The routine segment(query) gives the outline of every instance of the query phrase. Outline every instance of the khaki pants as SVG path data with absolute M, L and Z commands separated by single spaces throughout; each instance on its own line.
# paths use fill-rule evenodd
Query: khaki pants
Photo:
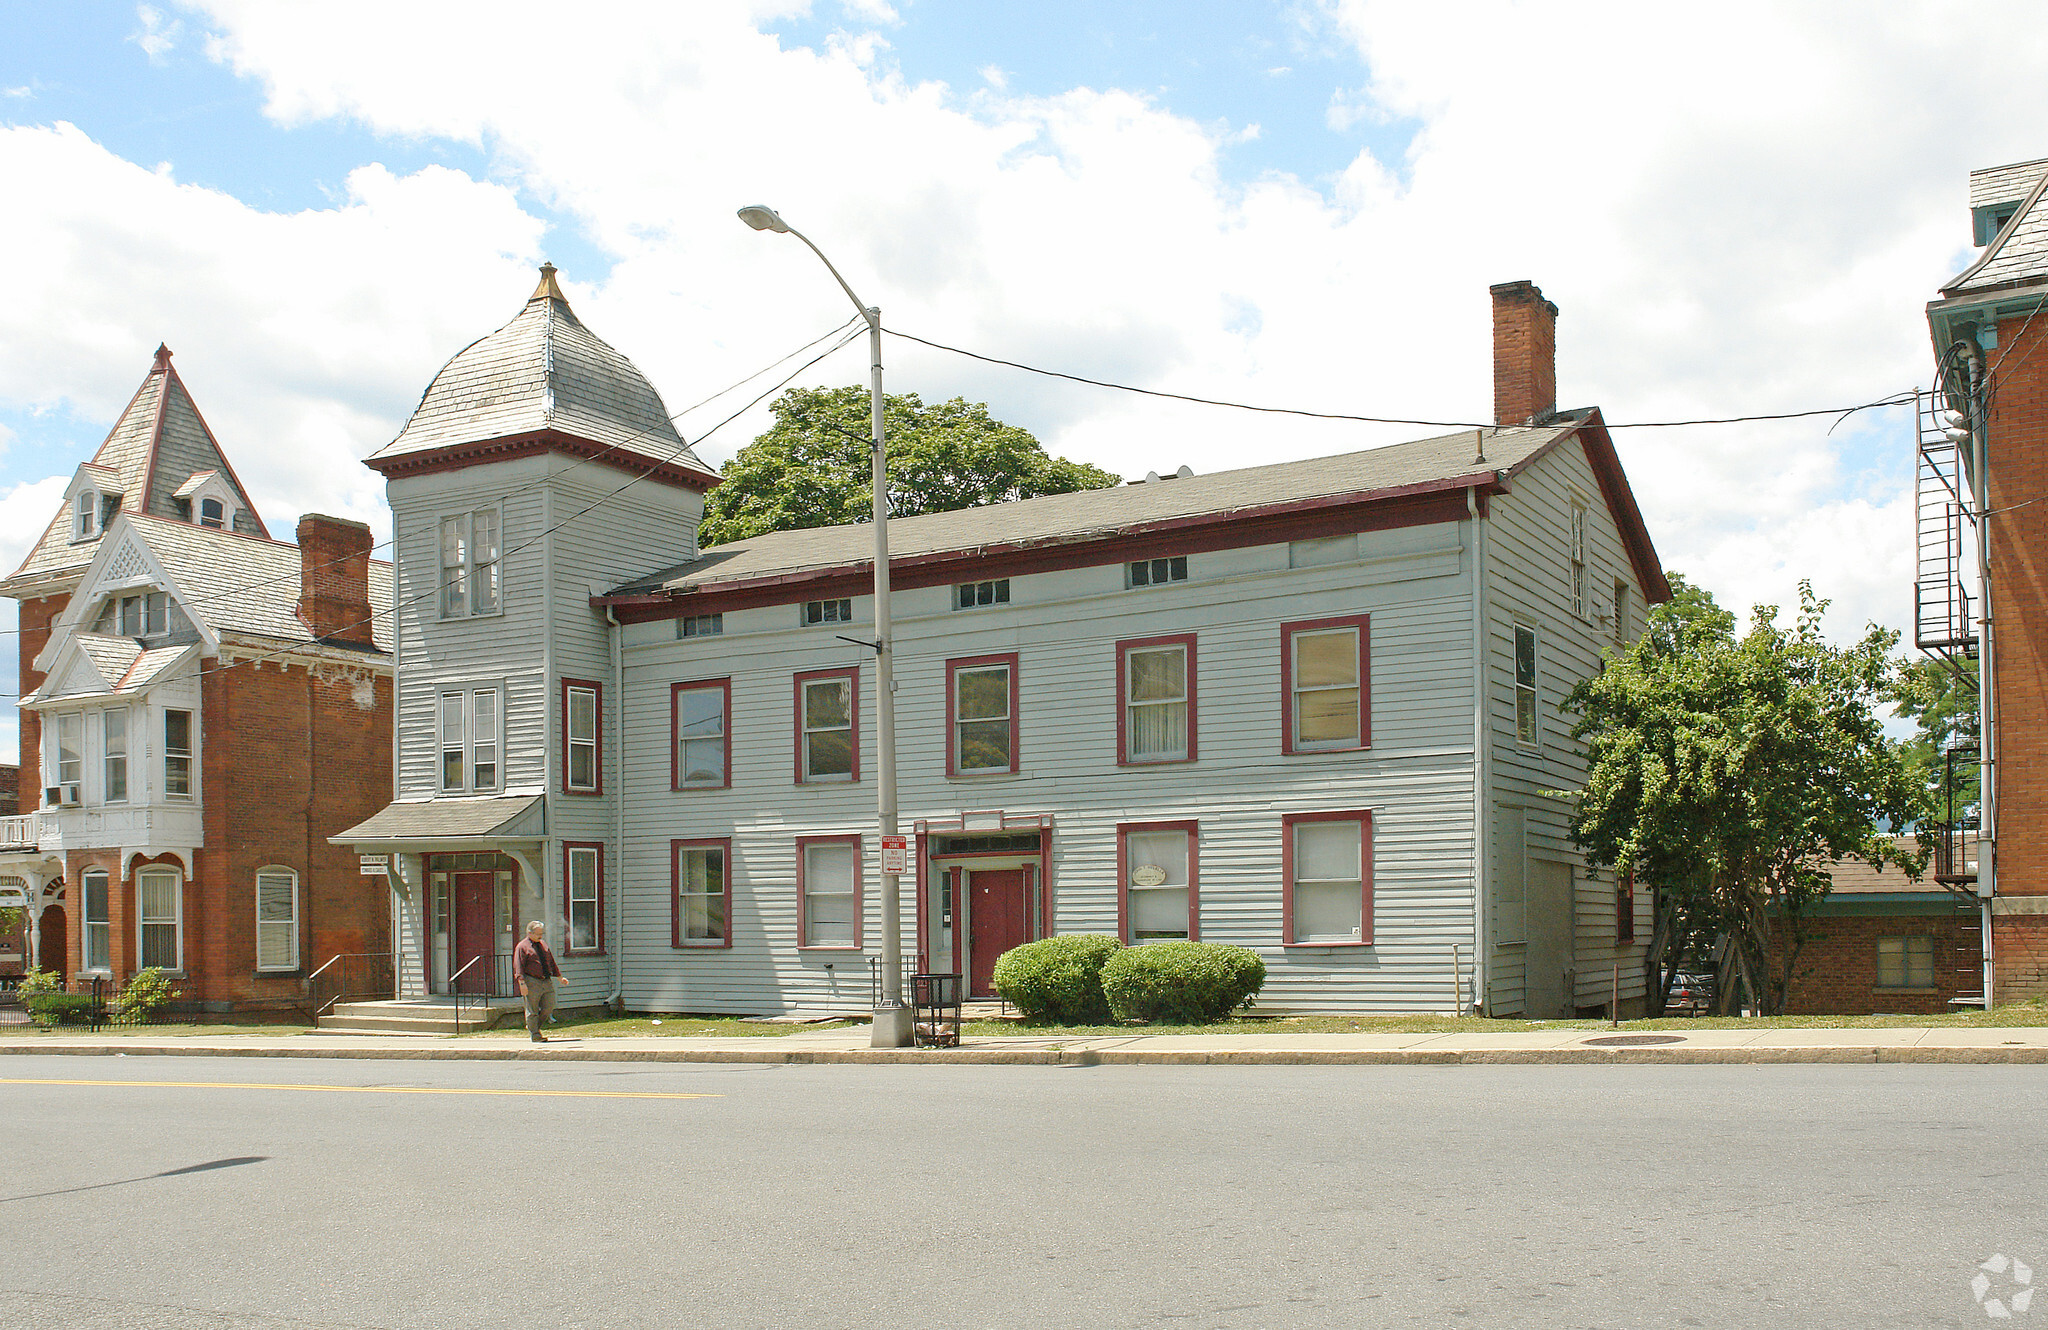
M 525 993 L 524 998 L 526 1022 L 530 1037 L 537 1040 L 541 1038 L 541 1026 L 552 1014 L 555 1008 L 557 982 L 554 978 L 538 979 L 529 976 L 525 978 Z

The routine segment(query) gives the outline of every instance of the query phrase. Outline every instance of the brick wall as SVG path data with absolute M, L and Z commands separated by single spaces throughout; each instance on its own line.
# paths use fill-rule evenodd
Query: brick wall
M 1532 282 L 1522 281 L 1492 285 L 1494 395 L 1496 424 L 1517 425 L 1551 414 L 1556 404 L 1555 333 L 1558 310 Z
M 308 972 L 333 955 L 389 951 L 389 907 L 385 879 L 361 875 L 354 853 L 328 844 L 326 838 L 369 816 L 389 802 L 392 693 L 389 677 L 265 661 L 207 674 L 202 684 L 203 784 L 206 845 L 187 898 L 188 969 L 193 996 L 210 1003 L 289 1005 L 300 995 L 299 975 L 257 975 L 254 886 L 258 869 L 290 868 L 299 875 L 299 971 Z
M 2000 1004 L 2048 995 L 2048 915 L 2013 915 L 1993 914 L 1994 1000 Z
M 1992 587 L 1994 623 L 1994 681 L 1998 722 L 1998 893 L 2006 896 L 2048 894 L 2048 504 L 2034 502 L 2048 494 L 2048 347 L 2048 315 L 2021 332 L 2025 319 L 2009 319 L 2000 328 L 1999 346 L 1988 353 L 1995 389 L 1989 414 Z M 2002 1000 L 2048 994 L 2040 965 L 2023 959 L 2040 917 L 2011 916 L 1994 923 L 1994 957 L 1999 969 L 1996 994 Z M 2014 952 L 2002 950 L 2008 923 L 2015 942 Z M 2018 969 L 2007 973 L 2008 957 Z
M 13 815 L 21 811 L 19 792 L 20 788 L 20 767 L 0 765 L 0 815 Z
M 1945 912 L 1931 915 L 1821 917 L 1813 921 L 1809 940 L 1799 955 L 1786 1008 L 1787 1014 L 1869 1014 L 1875 1012 L 1929 1014 L 1951 1011 L 1949 1000 L 1961 993 L 1979 992 L 1981 959 L 1975 930 L 1962 931 L 1956 914 Z M 1919 934 L 1933 937 L 1935 987 L 1929 991 L 1877 988 L 1877 938 Z
M 18 634 L 20 694 L 25 696 L 44 681 L 46 674 L 33 668 L 31 663 L 41 652 L 49 639 L 51 622 L 68 604 L 69 594 L 61 594 L 47 597 L 22 599 L 19 603 Z M 32 795 L 26 802 L 31 807 L 40 806 L 40 791 L 49 782 L 42 779 L 39 717 L 29 712 L 19 712 L 19 745 L 20 785 Z

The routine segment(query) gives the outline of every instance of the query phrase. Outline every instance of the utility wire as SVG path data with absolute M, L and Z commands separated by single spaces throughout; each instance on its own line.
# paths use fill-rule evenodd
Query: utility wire
M 1461 429 L 1498 428 L 1497 422 L 1377 416 L 1250 404 L 1152 389 L 1046 369 L 1016 361 L 986 355 L 923 338 L 889 327 L 890 335 L 934 349 L 1038 375 L 1159 398 L 1261 413 L 1378 424 L 1394 424 Z M 1913 399 L 1910 391 L 1845 408 L 1835 407 L 1728 417 L 1619 423 L 1603 422 L 1608 429 L 1661 428 L 1775 421 L 1848 413 L 1900 405 Z

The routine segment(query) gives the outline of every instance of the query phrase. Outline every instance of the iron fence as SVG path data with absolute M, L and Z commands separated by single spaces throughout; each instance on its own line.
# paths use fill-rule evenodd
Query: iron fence
M 32 1024 L 44 1027 L 75 1027 L 95 1032 L 107 1028 L 190 1024 L 198 1011 L 198 1003 L 184 999 L 176 980 L 147 979 L 138 985 L 136 975 L 123 985 L 105 976 L 93 976 L 89 981 L 81 979 L 65 990 L 18 994 L 19 1009 L 0 1009 L 0 1024 Z
M 472 957 L 447 980 L 446 991 L 454 999 L 458 1029 L 463 1028 L 466 1011 L 474 1007 L 480 1013 L 487 1010 L 491 999 L 517 997 L 518 993 L 513 964 L 516 957 L 507 954 Z

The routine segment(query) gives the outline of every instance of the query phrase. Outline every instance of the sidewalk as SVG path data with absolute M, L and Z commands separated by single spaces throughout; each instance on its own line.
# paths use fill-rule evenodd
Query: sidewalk
M 865 1027 L 767 1037 L 560 1037 L 537 1046 L 520 1034 L 457 1037 L 323 1034 L 293 1036 L 169 1036 L 13 1035 L 0 1037 L 0 1055 L 172 1056 L 797 1064 L 1224 1065 L 1418 1065 L 1606 1063 L 1685 1064 L 1838 1063 L 2048 1063 L 2048 1028 L 1704 1029 L 1694 1033 L 1628 1033 L 1556 1028 L 1465 1034 L 1234 1034 L 1091 1037 L 1033 1036 L 969 1036 L 958 1049 L 871 1050 Z

